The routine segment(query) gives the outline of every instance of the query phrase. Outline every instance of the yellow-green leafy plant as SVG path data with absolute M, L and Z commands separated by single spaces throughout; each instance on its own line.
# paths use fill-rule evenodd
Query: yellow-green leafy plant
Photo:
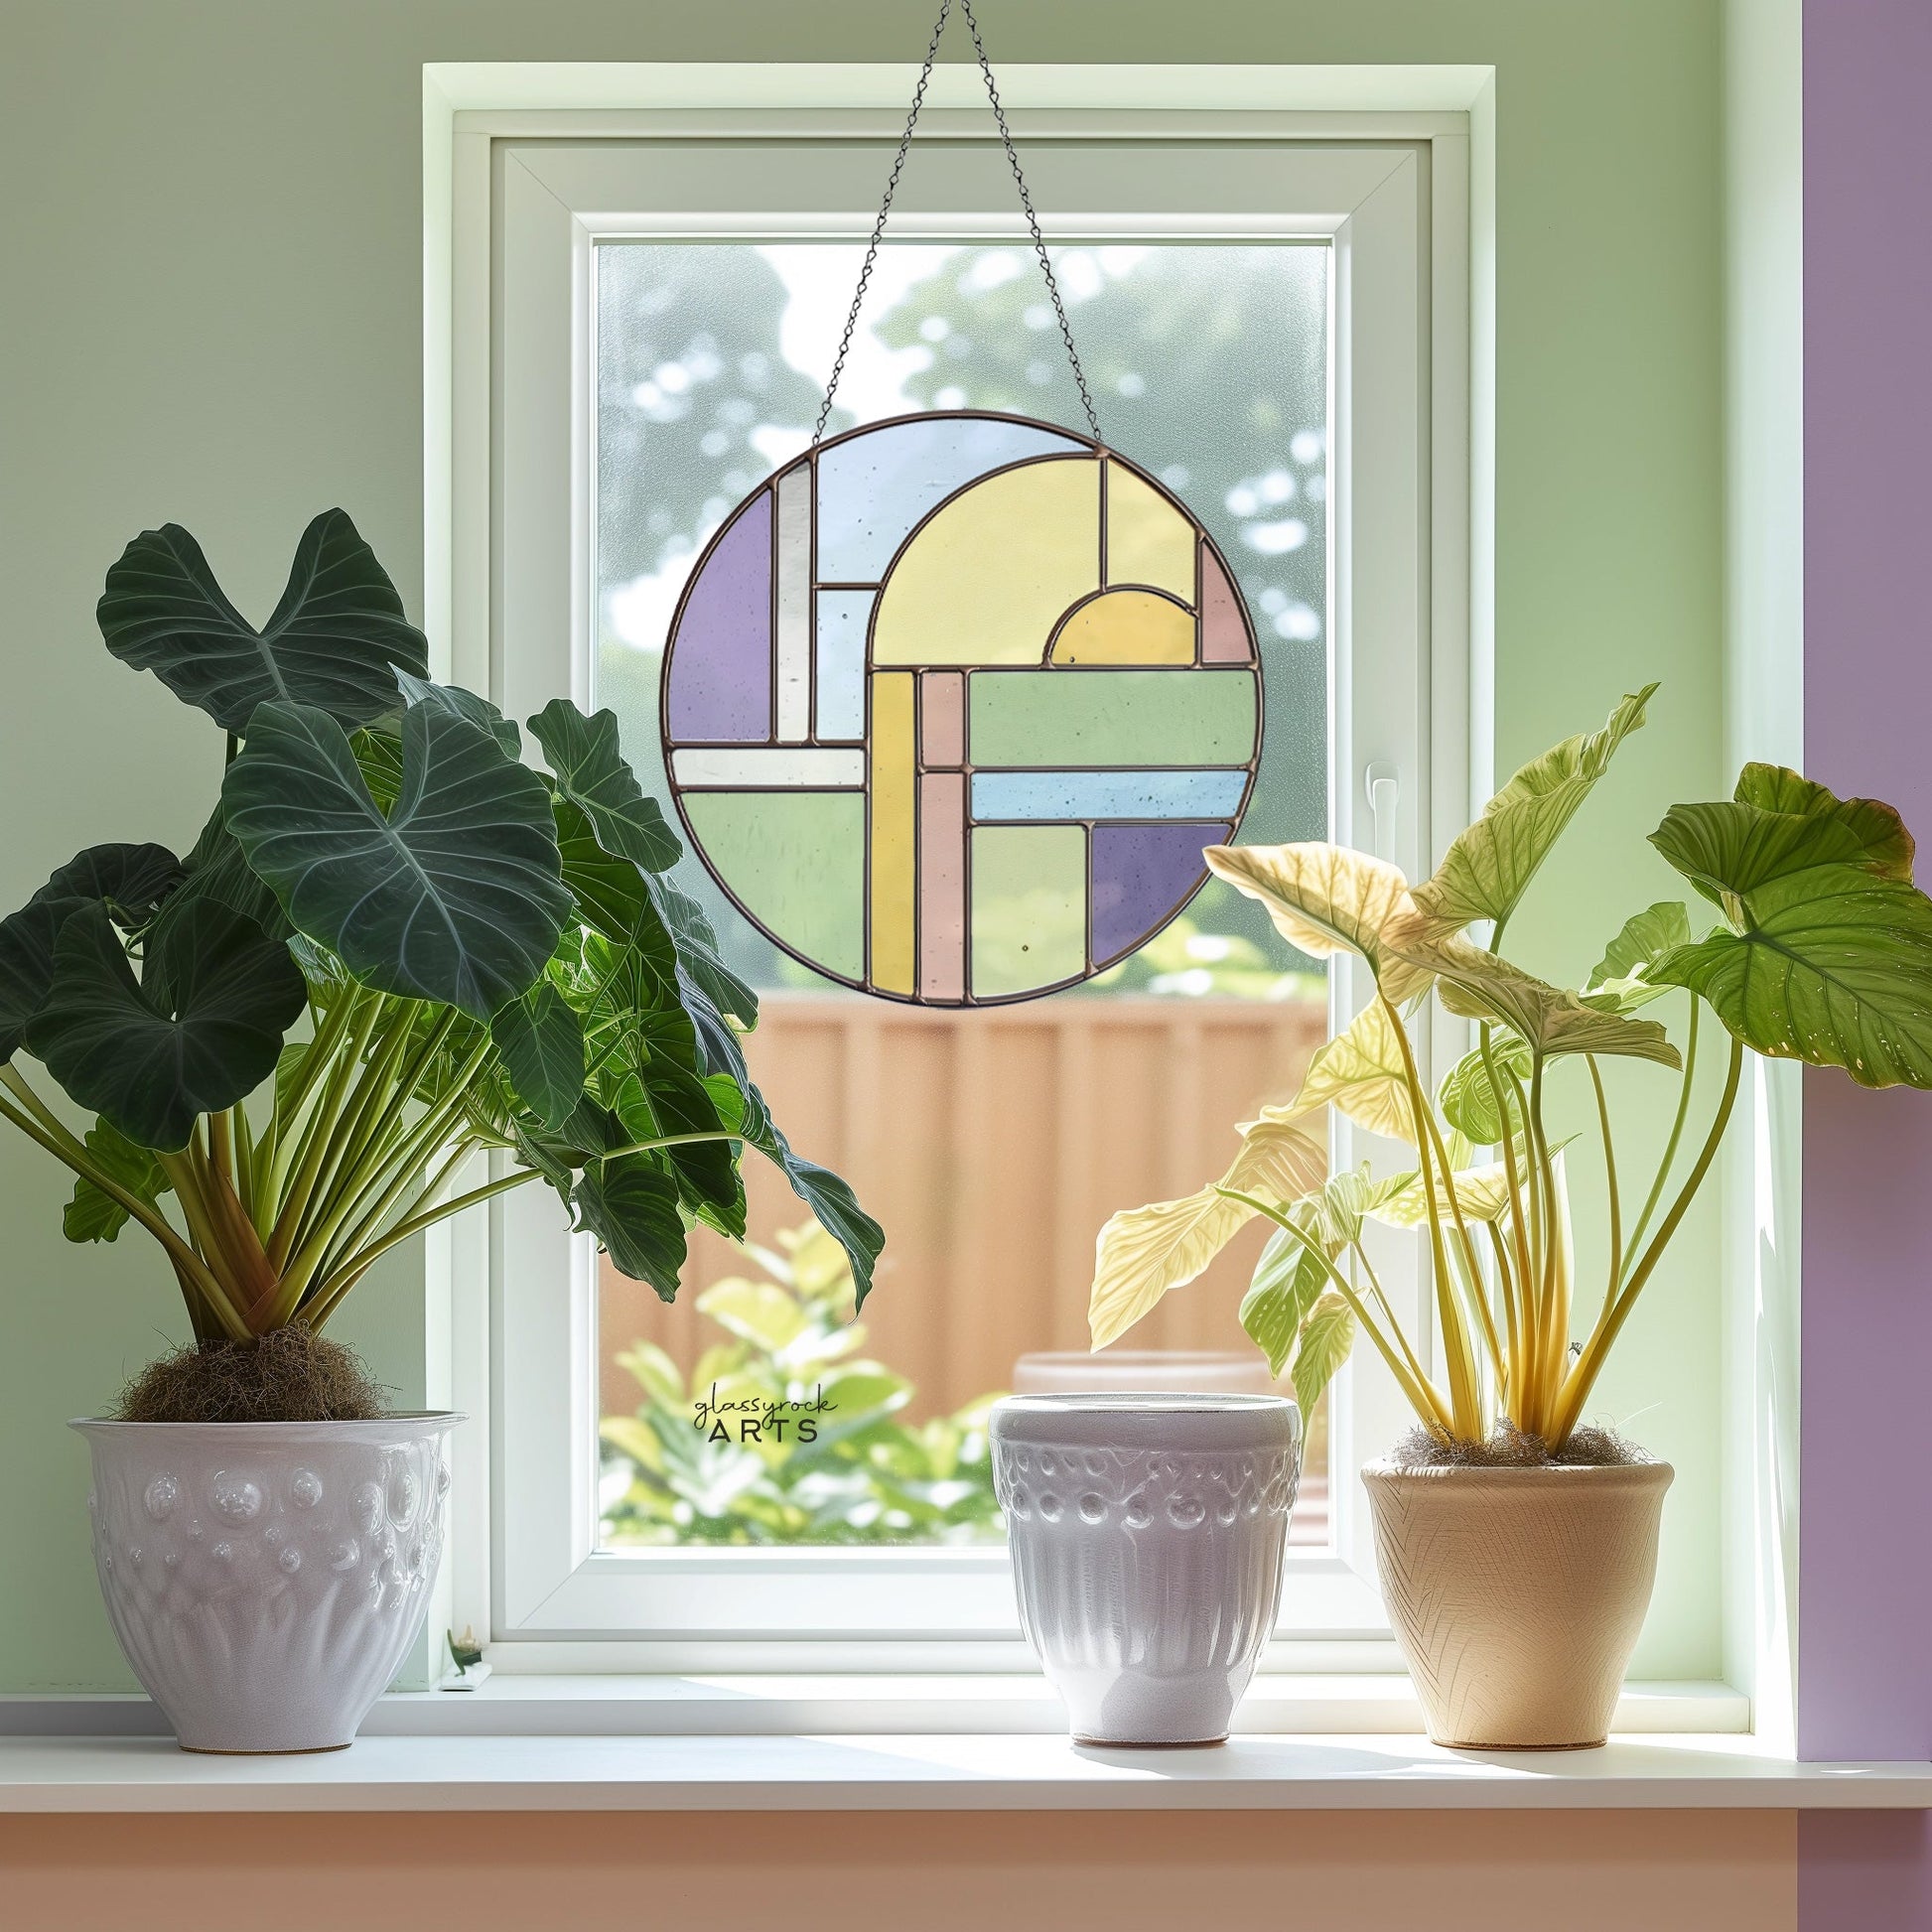
M 1698 937 L 1684 902 L 1658 902 L 1626 920 L 1580 991 L 1546 984 L 1502 956 L 1503 934 L 1538 871 L 1629 733 L 1640 728 L 1654 685 L 1623 700 L 1600 731 L 1569 740 L 1519 771 L 1450 847 L 1433 878 L 1413 887 L 1393 865 L 1326 843 L 1209 850 L 1208 867 L 1266 907 L 1280 933 L 1310 955 L 1353 954 L 1365 961 L 1374 993 L 1348 1027 L 1313 1056 L 1298 1095 L 1240 1129 L 1241 1148 L 1221 1180 L 1188 1197 L 1116 1214 L 1100 1234 L 1089 1315 L 1095 1348 L 1106 1346 L 1208 1262 L 1256 1214 L 1275 1224 L 1240 1312 L 1244 1327 L 1309 1410 L 1362 1333 L 1380 1354 L 1428 1433 L 1444 1446 L 1481 1446 L 1503 1425 L 1560 1455 L 1581 1423 L 1607 1355 L 1709 1173 L 1737 1099 L 1745 1049 L 1846 1070 L 1861 1086 L 1932 1085 L 1932 901 L 1911 883 L 1913 840 L 1889 805 L 1843 798 L 1781 766 L 1746 764 L 1729 800 L 1673 806 L 1650 841 L 1720 916 Z M 1675 1116 L 1639 1200 L 1618 1153 L 1599 1061 L 1638 1059 L 1677 1073 Z M 1574 1082 L 1591 1117 L 1608 1199 L 1605 1251 L 1581 1266 L 1572 1239 L 1563 1147 L 1548 1125 L 1553 1097 Z M 1426 1235 L 1439 1363 L 1429 1364 L 1390 1305 L 1362 1236 L 1371 1218 Z M 1326 1173 L 1327 1108 L 1412 1150 L 1403 1171 Z M 1473 1044 L 1432 1093 L 1423 1080 L 1412 1027 L 1430 1000 L 1473 1028 Z M 1722 1089 L 1704 1123 L 1696 1072 L 1713 1028 L 1726 1050 Z M 1680 990 L 1687 997 L 1682 1050 L 1645 1008 Z

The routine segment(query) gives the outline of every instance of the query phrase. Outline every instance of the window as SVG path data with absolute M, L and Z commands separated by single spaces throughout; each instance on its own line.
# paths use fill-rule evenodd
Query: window
M 776 947 L 692 866 L 685 885 L 703 896 L 735 965 L 760 986 L 765 1015 L 747 1051 L 793 1140 L 852 1178 L 890 1239 L 861 1349 L 840 1338 L 819 1255 L 785 1248 L 808 1217 L 775 1176 L 752 1173 L 750 1233 L 762 1259 L 700 1235 L 675 1310 L 612 1273 L 531 1189 L 504 1198 L 492 1227 L 492 1631 L 499 1644 L 645 1639 L 654 1660 L 772 1657 L 867 1638 L 871 1655 L 1005 1663 L 1017 1636 L 1006 1562 L 974 1450 L 978 1399 L 1011 1386 L 1020 1357 L 1081 1348 L 1094 1233 L 1111 1210 L 1194 1187 L 1224 1164 L 1233 1122 L 1289 1090 L 1333 1011 L 1361 1004 L 1349 971 L 1291 956 L 1244 900 L 1212 886 L 1161 936 L 1094 981 L 1026 1005 L 961 1013 L 892 1005 L 847 991 Z M 1460 803 L 1466 726 L 1458 621 L 1432 616 L 1432 556 L 1459 512 L 1430 481 L 1431 418 L 1467 409 L 1461 374 L 1432 376 L 1432 315 L 1461 238 L 1433 233 L 1432 143 L 1297 140 L 1278 117 L 1110 117 L 1104 135 L 1066 115 L 1019 129 L 1107 441 L 1180 493 L 1232 562 L 1262 638 L 1267 726 L 1244 841 L 1338 835 L 1421 865 L 1433 794 Z M 741 497 L 807 442 L 893 138 L 788 115 L 783 130 L 742 122 L 600 141 L 496 141 L 491 158 L 492 685 L 515 717 L 559 689 L 617 710 L 639 778 L 665 798 L 656 699 L 661 643 L 692 561 Z M 997 150 L 963 122 L 916 145 L 830 427 L 925 407 L 992 407 L 1077 424 L 1077 405 Z M 1363 1517 L 1342 1474 L 1398 1429 L 1399 1401 L 1373 1362 L 1357 1360 L 1315 1417 L 1282 1634 L 1341 1637 L 1382 1631 Z M 773 1355 L 851 1419 L 871 1424 L 866 1462 L 706 1440 L 693 1406 L 735 1376 L 755 1384 Z M 1235 1311 L 1259 1235 L 1165 1308 L 1130 1346 L 1241 1350 Z M 1391 1243 L 1393 1292 L 1417 1294 L 1412 1248 Z M 1337 1131 L 1338 1162 L 1375 1152 Z

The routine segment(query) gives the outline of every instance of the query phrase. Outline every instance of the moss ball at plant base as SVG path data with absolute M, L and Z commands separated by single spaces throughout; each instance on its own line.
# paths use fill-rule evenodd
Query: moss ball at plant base
M 349 1348 L 296 1322 L 249 1342 L 217 1341 L 186 1346 L 150 1364 L 125 1386 L 114 1411 L 116 1420 L 141 1423 L 242 1423 L 375 1420 L 387 1414 L 386 1392 Z
M 1481 1443 L 1447 1441 L 1418 1426 L 1396 1445 L 1389 1457 L 1398 1468 L 1409 1470 L 1446 1466 L 1478 1467 L 1624 1466 L 1645 1463 L 1654 1458 L 1609 1427 L 1587 1426 L 1576 1429 L 1553 1455 L 1543 1438 L 1519 1431 L 1505 1420 Z

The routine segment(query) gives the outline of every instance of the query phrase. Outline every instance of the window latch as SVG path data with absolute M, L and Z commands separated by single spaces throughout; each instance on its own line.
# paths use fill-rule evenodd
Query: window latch
M 1400 783 L 1397 768 L 1388 762 L 1370 762 L 1364 771 L 1364 789 L 1371 816 L 1371 838 L 1373 857 L 1391 863 L 1395 861 L 1396 811 L 1400 798 Z

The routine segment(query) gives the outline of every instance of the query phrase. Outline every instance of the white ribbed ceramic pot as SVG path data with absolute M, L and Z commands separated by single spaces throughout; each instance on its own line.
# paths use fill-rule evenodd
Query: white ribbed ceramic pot
M 1066 1707 L 1076 1741 L 1144 1745 L 1220 1742 L 1272 1629 L 1280 1597 L 1289 1517 L 1299 1477 L 1303 1431 L 1295 1403 L 1275 1396 L 1126 1392 L 1017 1396 L 994 1405 L 990 1424 L 996 1490 L 1006 1514 L 1021 1623 Z
M 442 1449 L 458 1414 L 426 1414 L 360 1422 L 191 1424 L 72 1423 L 89 1441 L 94 1472 L 89 1504 L 96 1567 L 112 1626 L 129 1663 L 188 1750 L 234 1753 L 300 1752 L 343 1748 L 393 1677 L 421 1621 L 441 1555 L 449 1471 Z

